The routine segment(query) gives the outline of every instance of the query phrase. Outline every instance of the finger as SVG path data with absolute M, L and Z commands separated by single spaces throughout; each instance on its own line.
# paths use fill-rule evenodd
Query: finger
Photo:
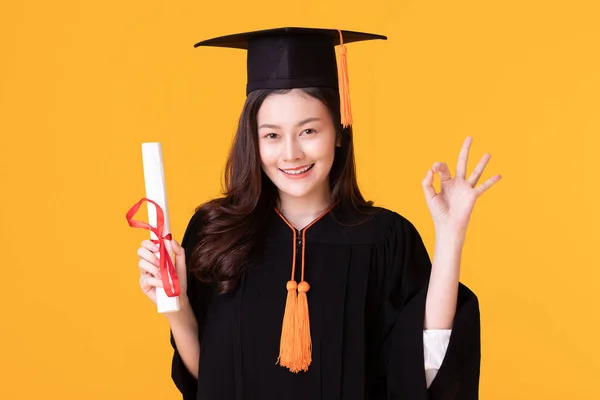
M 490 153 L 486 153 L 479 162 L 470 176 L 467 181 L 473 188 L 477 183 L 481 176 L 485 168 L 491 157 Z
M 433 164 L 432 169 L 434 173 L 439 173 L 440 175 L 440 181 L 443 182 L 451 179 L 451 177 L 450 172 L 446 163 L 442 162 L 437 162 Z
M 142 286 L 161 287 L 162 289 L 163 285 L 162 280 L 151 277 L 148 275 L 143 275 L 140 279 Z
M 160 273 L 159 268 L 152 264 L 146 260 L 142 259 L 140 259 L 138 263 L 138 267 L 142 273 L 147 273 L 155 277 L 160 278 Z
M 490 178 L 483 183 L 474 189 L 476 190 L 477 196 L 479 196 L 489 189 L 490 187 L 501 179 L 501 175 L 496 175 L 491 178 Z
M 422 181 L 422 186 L 425 193 L 426 199 L 430 199 L 436 196 L 436 192 L 434 187 L 433 186 L 434 174 L 432 170 L 433 169 L 429 169 L 425 177 Z
M 464 179 L 466 175 L 467 164 L 470 146 L 472 142 L 472 137 L 468 136 L 464 141 L 460 152 L 457 164 L 456 176 Z
M 159 261 L 158 257 L 155 256 L 155 254 L 146 248 L 142 247 L 140 247 L 137 252 L 137 253 L 140 258 L 140 259 L 144 259 L 153 264 L 158 266 L 159 265 Z
M 159 250 L 159 246 L 150 240 L 145 240 L 141 242 L 141 246 L 147 249 L 152 252 L 156 252 Z

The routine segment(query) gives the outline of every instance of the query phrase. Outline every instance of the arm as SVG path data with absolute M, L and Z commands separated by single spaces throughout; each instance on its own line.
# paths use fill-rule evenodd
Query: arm
M 436 245 L 432 265 L 428 292 L 426 302 L 426 307 L 424 329 L 448 330 L 452 328 L 454 317 L 455 317 L 459 284 L 460 266 L 462 251 L 465 235 L 459 231 L 443 230 L 436 234 Z
M 455 317 L 459 283 L 460 260 L 468 223 L 476 201 L 484 192 L 501 179 L 501 175 L 496 175 L 475 187 L 490 157 L 489 153 L 482 158 L 470 176 L 466 178 L 467 161 L 472 138 L 468 136 L 462 146 L 457 163 L 456 176 L 452 177 L 446 163 L 436 162 L 428 171 L 422 183 L 427 204 L 432 216 L 436 232 L 436 246 L 430 279 L 426 307 L 425 329 L 450 329 Z M 434 175 L 439 172 L 440 184 L 439 194 L 433 186 Z
M 435 378 L 444 358 L 447 349 L 456 312 L 459 282 L 461 256 L 465 235 L 455 231 L 445 230 L 436 235 L 436 244 L 432 266 L 426 303 L 424 325 L 424 337 L 425 365 L 427 381 L 428 388 Z
M 192 309 L 187 299 L 180 299 L 180 311 L 165 314 L 170 326 L 171 331 L 181 358 L 185 366 L 194 378 L 198 379 L 198 369 L 200 353 L 200 346 L 198 340 L 198 325 Z

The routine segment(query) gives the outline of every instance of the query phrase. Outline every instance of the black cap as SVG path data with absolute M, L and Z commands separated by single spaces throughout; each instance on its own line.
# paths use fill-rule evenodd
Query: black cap
M 338 79 L 338 70 L 336 61 L 335 46 L 340 45 L 340 31 L 344 44 L 353 42 L 387 38 L 381 35 L 333 29 L 324 29 L 285 27 L 229 35 L 206 40 L 196 43 L 193 47 L 207 46 L 233 48 L 248 50 L 247 57 L 247 79 L 246 94 L 257 89 L 286 89 L 308 87 L 324 87 L 339 88 Z

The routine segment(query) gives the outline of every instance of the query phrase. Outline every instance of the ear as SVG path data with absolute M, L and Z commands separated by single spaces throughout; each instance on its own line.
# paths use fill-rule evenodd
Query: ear
M 341 132 L 336 135 L 336 147 L 342 147 L 342 137 L 343 133 Z

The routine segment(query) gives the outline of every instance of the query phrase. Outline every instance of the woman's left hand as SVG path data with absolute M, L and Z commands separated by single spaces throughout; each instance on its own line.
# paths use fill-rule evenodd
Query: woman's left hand
M 474 169 L 469 178 L 465 180 L 467 163 L 472 137 L 467 137 L 464 142 L 458 159 L 456 175 L 453 179 L 446 163 L 436 162 L 428 171 L 422 182 L 426 200 L 437 232 L 442 231 L 449 231 L 465 235 L 469 220 L 477 198 L 502 178 L 500 175 L 495 175 L 476 187 L 475 187 L 483 172 L 486 165 L 491 157 L 489 153 L 485 154 Z M 436 193 L 433 183 L 435 173 L 440 174 L 440 192 Z

